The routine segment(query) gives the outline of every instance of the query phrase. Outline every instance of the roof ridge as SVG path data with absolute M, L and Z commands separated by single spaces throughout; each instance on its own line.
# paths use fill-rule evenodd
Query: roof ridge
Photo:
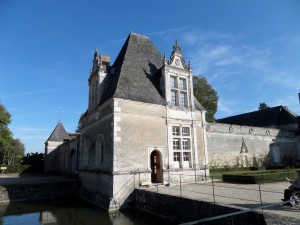
M 55 127 L 51 134 L 47 140 L 48 141 L 53 140 L 51 139 L 55 139 L 52 141 L 57 141 L 57 139 L 62 138 L 64 138 L 68 136 L 69 138 L 69 134 L 68 133 L 61 122 L 58 122 L 58 123 Z M 59 140 L 62 141 L 64 140 Z
M 132 30 L 130 33 L 130 35 L 133 35 L 141 37 L 146 38 L 150 40 L 151 39 L 147 36 L 133 32 Z

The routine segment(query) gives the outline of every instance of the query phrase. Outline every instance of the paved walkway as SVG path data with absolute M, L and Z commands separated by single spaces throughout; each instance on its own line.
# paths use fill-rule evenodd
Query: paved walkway
M 281 182 L 269 184 L 254 185 L 252 184 L 230 184 L 219 181 L 214 183 L 213 187 L 211 182 L 192 184 L 185 184 L 181 185 L 181 192 L 180 189 L 180 185 L 162 186 L 153 186 L 145 190 L 171 195 L 180 196 L 188 198 L 211 202 L 215 202 L 222 205 L 231 205 L 231 206 L 244 209 L 255 208 L 273 203 L 280 203 L 283 196 L 283 190 L 289 185 L 288 182 Z M 287 206 L 279 205 L 263 210 L 264 215 L 268 225 L 300 225 L 300 209 L 292 208 Z

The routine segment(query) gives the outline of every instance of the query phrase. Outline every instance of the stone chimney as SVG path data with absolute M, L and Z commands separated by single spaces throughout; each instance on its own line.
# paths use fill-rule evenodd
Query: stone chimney
M 100 60 L 102 63 L 103 68 L 105 73 L 107 73 L 108 69 L 109 71 L 110 63 L 110 56 L 104 55 L 100 55 Z

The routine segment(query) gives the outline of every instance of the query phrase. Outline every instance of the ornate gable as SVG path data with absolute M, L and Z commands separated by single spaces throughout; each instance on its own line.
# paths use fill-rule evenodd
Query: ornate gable
M 173 66 L 181 69 L 188 70 L 189 70 L 189 66 L 186 65 L 185 62 L 184 58 L 183 58 L 180 46 L 179 47 L 177 40 L 174 46 L 173 44 L 173 51 L 168 62 L 169 67 L 170 66 Z

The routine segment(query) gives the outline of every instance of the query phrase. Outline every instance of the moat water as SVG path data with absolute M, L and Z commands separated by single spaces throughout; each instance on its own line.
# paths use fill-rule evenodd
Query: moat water
M 0 204 L 0 225 L 135 225 L 133 224 L 142 225 L 151 225 L 170 224 L 165 220 L 153 215 L 137 209 L 130 209 L 114 213 L 109 213 L 97 207 L 92 206 L 80 200 L 50 200 L 46 201 L 30 202 L 25 202 L 5 204 Z

